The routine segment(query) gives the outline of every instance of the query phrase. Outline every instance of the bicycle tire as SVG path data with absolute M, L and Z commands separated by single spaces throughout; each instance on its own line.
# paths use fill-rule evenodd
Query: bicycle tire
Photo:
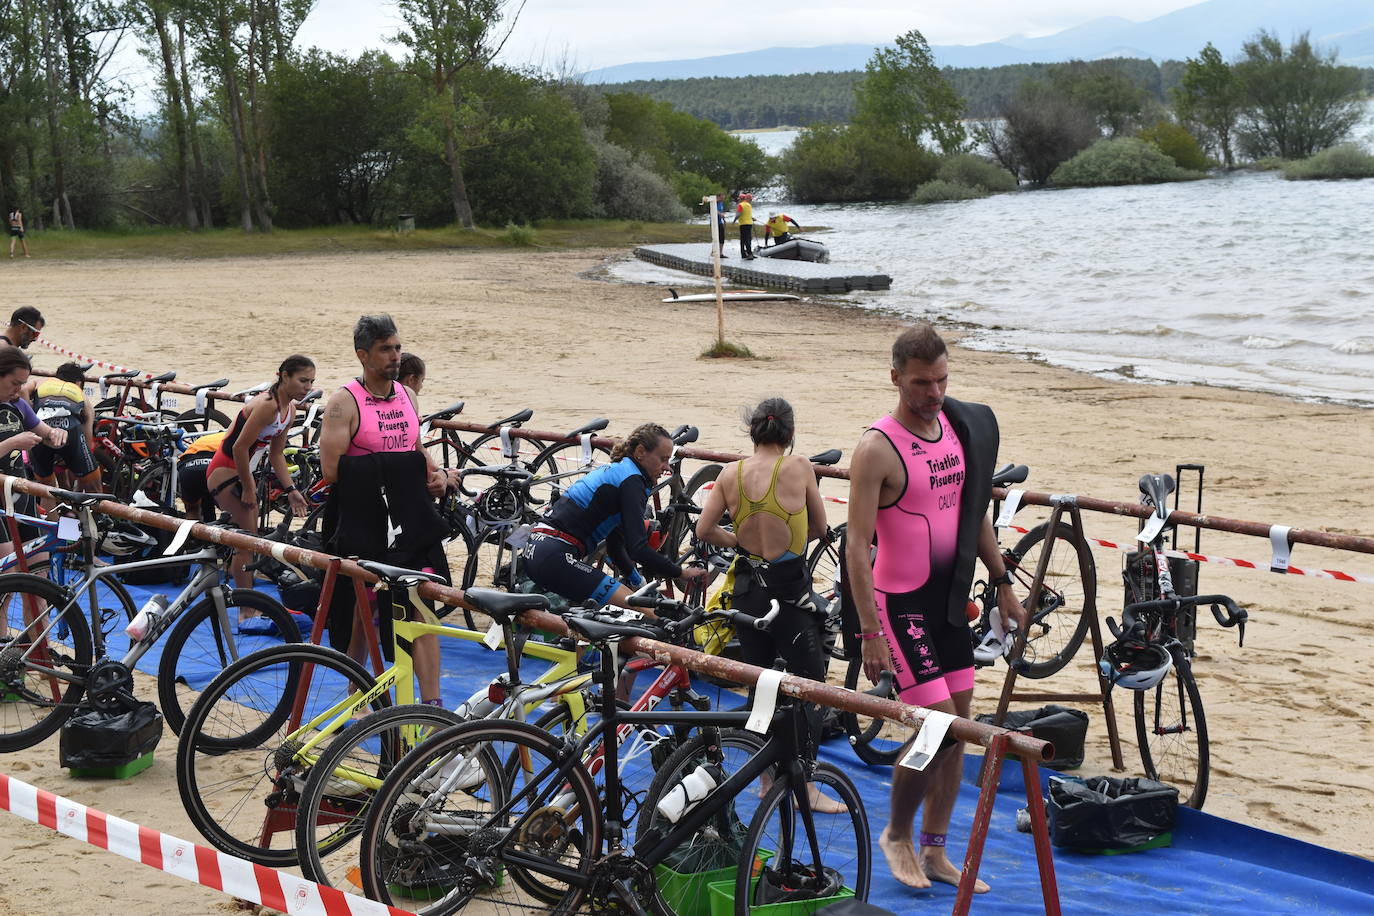
M 354 723 L 331 740 L 306 779 L 297 805 L 295 845 L 304 877 L 317 883 L 347 890 L 361 890 L 360 884 L 350 880 L 359 864 L 358 850 L 346 851 L 344 847 L 360 835 L 368 806 L 383 780 L 412 746 L 403 728 L 411 727 L 428 729 L 424 737 L 465 721 L 457 713 L 439 707 L 417 704 L 387 707 Z M 368 786 L 348 774 L 359 774 L 377 782 L 379 786 Z M 345 773 L 335 773 L 341 766 L 346 768 Z
M 1175 663 L 1159 684 L 1148 690 L 1134 692 L 1134 709 L 1137 739 L 1145 774 L 1148 778 L 1179 788 L 1181 805 L 1200 810 L 1205 802 L 1209 781 L 1209 741 L 1201 697 L 1185 653 L 1176 649 L 1171 651 Z
M 237 660 L 263 647 L 302 642 L 299 628 L 285 607 L 268 595 L 251 589 L 233 589 L 224 597 L 231 627 L 236 631 L 238 619 L 235 609 L 252 610 L 272 621 L 277 635 L 251 636 L 222 632 L 212 596 L 207 595 L 181 615 L 166 637 L 158 669 L 158 689 L 159 705 L 167 724 L 175 734 L 180 735 L 189 709 L 199 692 L 195 687 L 208 685 L 215 675 Z
M 680 563 L 694 533 L 697 516 L 691 513 L 675 513 L 669 521 L 668 528 L 665 532 L 660 550 L 668 559 Z M 682 496 L 700 508 L 704 503 L 707 491 L 707 485 L 717 480 L 724 467 L 719 464 L 708 464 L 696 470 L 683 487 Z M 728 513 L 724 513 L 719 523 L 723 527 L 728 527 L 731 523 Z
M 361 836 L 362 876 L 367 897 L 425 915 L 455 913 L 480 895 L 498 912 L 506 912 L 515 900 L 522 909 L 529 906 L 529 899 L 516 895 L 550 893 L 548 884 L 530 877 L 528 866 L 518 866 L 495 855 L 476 856 L 460 842 L 442 846 L 417 815 L 423 805 L 431 810 L 457 796 L 459 803 L 491 807 L 497 798 L 510 812 L 499 821 L 487 817 L 473 836 L 488 828 L 505 838 L 507 824 L 528 814 L 520 805 L 535 804 L 542 817 L 528 819 L 515 841 L 527 856 L 543 855 L 583 875 L 590 872 L 601 846 L 601 802 L 591 778 L 582 765 L 575 762 L 565 778 L 555 775 L 563 746 L 531 724 L 506 720 L 482 720 L 460 724 L 437 734 L 408 753 L 387 777 L 370 807 Z M 461 754 L 472 756 L 472 747 L 498 761 L 517 754 L 530 761 L 528 783 L 514 787 L 515 793 L 505 797 L 504 777 L 499 773 L 486 775 L 486 799 L 478 785 L 447 793 L 441 798 L 426 785 L 434 771 Z M 474 886 L 459 890 L 453 884 L 441 899 L 432 900 L 432 892 L 419 893 L 415 885 L 438 871 Z M 570 884 L 549 907 L 554 914 L 575 913 L 587 890 Z M 501 869 L 513 880 L 478 884 L 473 872 L 476 866 L 490 866 L 489 875 Z M 554 808 L 547 804 L 562 795 L 569 803 Z M 472 811 L 459 808 L 458 816 L 474 818 Z M 407 850 L 403 853 L 397 841 L 403 834 Z M 569 853 L 574 857 L 571 863 L 561 861 Z
M 293 735 L 288 723 L 299 693 L 311 715 L 352 701 L 376 687 L 374 679 L 361 665 L 342 653 L 309 643 L 264 648 L 237 661 L 214 679 L 190 709 L 177 750 L 176 770 L 179 792 L 188 817 L 205 838 L 217 848 L 260 865 L 282 867 L 297 864 L 292 826 L 298 781 L 307 774 L 311 762 L 300 753 L 300 735 Z M 389 694 L 379 691 L 367 708 L 378 710 L 390 705 Z M 308 689 L 302 690 L 306 664 L 312 665 Z M 289 847 L 276 843 L 281 836 L 289 837 Z M 262 839 L 268 825 L 279 828 Z
M 895 764 L 906 739 L 882 738 L 881 733 L 886 723 L 885 719 L 868 717 L 847 711 L 840 711 L 839 717 L 853 751 L 864 763 L 877 766 L 891 766 Z M 845 688 L 857 691 L 861 690 L 860 682 L 864 669 L 863 659 L 859 658 L 850 661 L 846 671 Z
M 128 624 L 140 610 L 121 581 L 111 576 L 101 576 L 94 587 L 100 612 L 100 626 L 102 637 L 107 640 L 117 630 Z M 67 566 L 64 570 L 64 581 L 55 578 L 50 559 L 43 559 L 29 565 L 29 572 L 52 581 L 76 595 L 81 595 L 80 586 L 87 580 L 84 571 Z M 90 618 L 88 601 L 79 597 L 78 602 L 89 623 Z
M 824 648 L 831 659 L 847 660 L 842 633 L 843 624 L 839 580 L 842 558 L 839 553 L 839 543 L 848 525 L 843 523 L 832 530 L 831 536 L 818 541 L 808 557 L 807 564 L 812 590 L 827 602 L 826 617 L 822 634 Z
M 1056 529 L 1050 564 L 1046 571 L 1039 609 L 1030 608 L 1032 619 L 1018 671 L 1021 675 L 1036 679 L 1049 677 L 1067 665 L 1081 646 L 1088 629 L 1090 615 L 1096 614 L 1096 575 L 1090 547 L 1077 528 L 1061 523 Z M 1048 522 L 1038 525 L 1020 539 L 1013 550 L 1019 571 L 1013 575 L 1018 596 L 1024 604 L 1029 597 L 1026 593 L 1033 579 L 1048 526 Z
M 205 432 L 228 429 L 232 421 L 227 415 L 217 409 L 208 407 L 203 412 L 193 409 L 182 412 L 176 416 L 175 422 L 182 428 L 190 432 Z
M 735 914 L 742 916 L 758 911 L 776 912 L 776 905 L 754 905 L 754 884 L 763 877 L 752 875 L 754 871 L 783 869 L 783 886 L 796 888 L 800 883 L 787 877 L 794 865 L 806 865 L 817 875 L 824 869 L 835 868 L 842 880 L 842 885 L 851 889 L 856 900 L 867 900 L 871 875 L 871 849 L 868 823 L 862 799 L 853 783 L 841 770 L 827 763 L 819 763 L 811 778 L 818 787 L 831 789 L 849 809 L 849 815 L 812 815 L 814 837 L 797 815 L 793 787 L 787 779 L 776 781 L 761 802 L 747 833 L 741 863 L 751 863 L 751 867 L 737 869 L 734 899 Z M 821 857 L 819 862 L 793 858 L 792 852 L 809 858 L 813 839 Z M 771 827 L 775 813 L 779 821 L 776 830 Z
M 582 447 L 580 442 L 561 442 L 549 446 L 539 453 L 527 466 L 534 475 L 529 487 L 530 505 L 541 507 L 549 507 L 578 480 L 594 470 L 610 463 L 611 449 L 598 445 L 591 446 L 592 460 L 588 463 L 582 463 Z M 557 481 L 541 482 L 541 478 L 548 478 L 559 476 Z
M 75 711 L 85 692 L 84 678 L 93 661 L 93 645 L 89 628 L 78 602 L 72 602 L 70 593 L 50 580 L 28 573 L 0 574 L 0 607 L 4 608 L 5 624 L 0 657 L 0 752 L 18 751 L 34 746 L 56 732 Z M 50 629 L 46 614 L 38 617 L 38 601 L 47 609 L 69 605 Z M 25 605 L 29 606 L 31 620 L 25 620 Z M 59 636 L 61 624 L 66 626 L 66 637 Z M 53 649 L 54 643 L 63 647 L 62 653 Z M 44 674 L 33 669 L 42 667 Z

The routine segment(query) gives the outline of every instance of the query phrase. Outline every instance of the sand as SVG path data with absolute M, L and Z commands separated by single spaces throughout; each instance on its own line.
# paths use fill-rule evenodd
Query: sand
M 596 415 L 612 418 L 611 433 L 623 433 L 644 420 L 701 426 L 701 444 L 729 451 L 746 446 L 738 409 L 764 395 L 783 394 L 797 407 L 801 453 L 840 447 L 848 454 L 866 424 L 895 403 L 885 367 L 894 322 L 833 304 L 737 304 L 730 307 L 727 335 L 763 358 L 724 363 L 697 358 L 715 331 L 713 305 L 659 303 L 661 289 L 606 283 L 600 269 L 619 252 L 385 254 L 192 261 L 30 261 L 11 264 L 4 275 L 9 305 L 34 304 L 46 315 L 50 340 L 83 354 L 143 370 L 177 369 L 191 383 L 227 376 L 240 388 L 268 379 L 282 357 L 299 350 L 317 359 L 320 383 L 332 389 L 355 373 L 350 326 L 359 313 L 386 311 L 397 317 L 406 346 L 425 356 L 431 370 L 422 402 L 432 407 L 465 398 L 469 418 L 492 419 L 526 406 L 537 409 L 532 429 L 568 429 Z M 1206 511 L 1219 516 L 1371 535 L 1366 494 L 1374 488 L 1374 433 L 1368 412 L 1228 390 L 1108 382 L 1010 357 L 954 350 L 950 395 L 994 405 L 1002 426 L 1002 458 L 1030 465 L 1029 489 L 1134 502 L 1138 475 L 1193 461 L 1207 465 Z M 1374 856 L 1374 765 L 1358 743 L 1372 734 L 1365 706 L 1374 687 L 1372 586 L 1209 566 L 1202 567 L 1202 589 L 1232 593 L 1252 614 L 1245 647 L 1208 621 L 1201 630 L 1196 671 L 1206 705 L 1213 760 L 1208 812 L 1357 855 Z M 0 913 L 202 912 L 232 906 L 226 898 L 0 813 Z M 73 780 L 57 767 L 57 740 L 0 758 L 1 771 L 109 812 L 192 840 L 197 838 L 177 799 L 170 731 L 152 769 L 125 783 Z M 1374 574 L 1374 558 L 1299 546 L 1294 564 Z M 1203 533 L 1203 552 L 1268 562 L 1268 544 L 1261 539 Z M 1120 613 L 1119 552 L 1096 548 L 1101 613 Z M 1064 673 L 1038 687 L 1077 692 L 1093 687 L 1090 654 L 1084 650 Z M 1136 531 L 1130 519 L 1089 513 L 1087 534 L 1125 543 Z M 1091 705 L 1087 774 L 1109 765 L 1101 708 Z M 975 708 L 989 712 L 1001 682 L 1001 668 L 980 671 Z M 1129 701 L 1118 699 L 1129 772 L 1136 772 Z M 34 344 L 36 362 L 51 369 L 61 358 Z M 1026 508 L 1016 521 L 1027 528 L 1038 514 Z M 832 481 L 823 491 L 842 497 L 845 487 Z M 844 507 L 832 504 L 832 521 L 843 520 Z

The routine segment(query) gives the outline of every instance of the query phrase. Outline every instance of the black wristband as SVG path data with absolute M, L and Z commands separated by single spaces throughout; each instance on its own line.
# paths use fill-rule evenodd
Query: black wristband
M 1008 568 L 1001 576 L 993 577 L 989 580 L 989 584 L 994 586 L 1009 585 L 1013 584 L 1013 575 Z

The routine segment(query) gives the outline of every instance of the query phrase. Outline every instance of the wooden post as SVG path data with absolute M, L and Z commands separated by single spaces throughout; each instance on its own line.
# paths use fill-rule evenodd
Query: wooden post
M 712 242 L 712 253 L 714 284 L 717 313 L 717 347 L 722 350 L 725 343 L 723 297 L 721 265 L 721 239 L 719 229 L 718 198 L 715 194 L 705 198 L 708 208 L 708 219 Z

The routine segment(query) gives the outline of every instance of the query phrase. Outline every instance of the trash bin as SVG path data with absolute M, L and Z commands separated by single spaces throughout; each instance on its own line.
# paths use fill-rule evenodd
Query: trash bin
M 410 213 L 400 213 L 397 219 L 397 233 L 403 233 L 415 231 L 415 226 L 414 215 Z

